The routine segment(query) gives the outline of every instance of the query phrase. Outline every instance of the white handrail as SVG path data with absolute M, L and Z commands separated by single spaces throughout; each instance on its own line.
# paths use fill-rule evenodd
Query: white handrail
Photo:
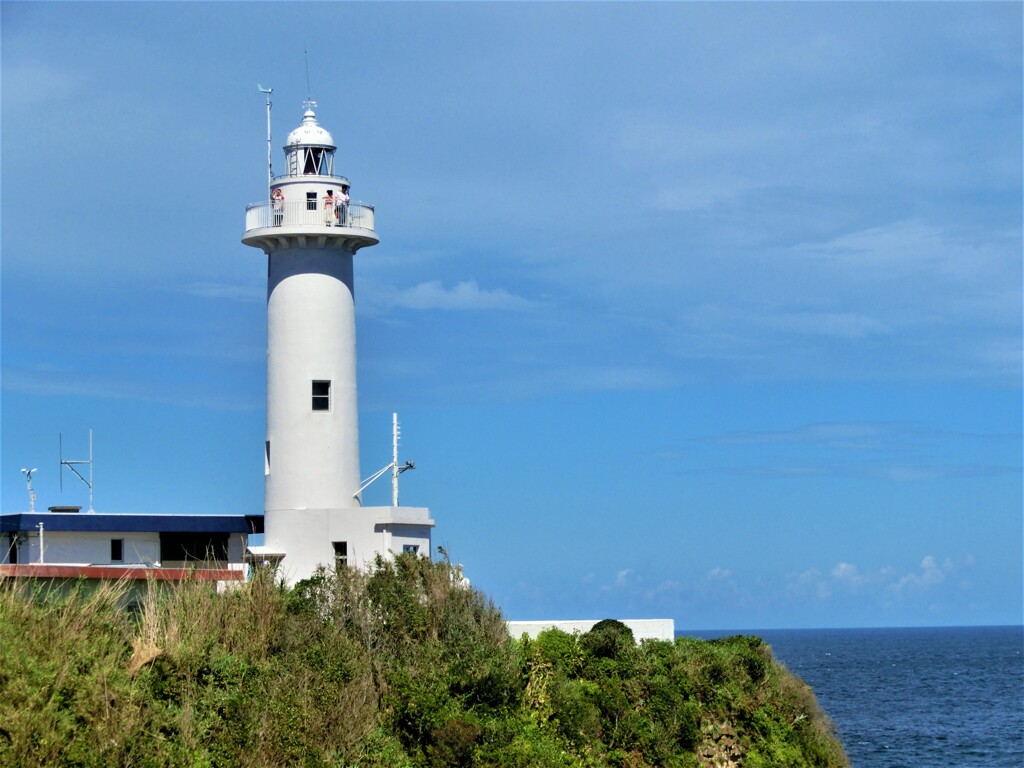
M 333 208 L 328 207 L 326 211 L 321 201 L 263 202 L 249 205 L 246 209 L 246 231 L 264 228 L 299 226 L 339 226 L 374 231 L 375 214 L 373 205 L 360 202 L 350 203 L 339 221 Z

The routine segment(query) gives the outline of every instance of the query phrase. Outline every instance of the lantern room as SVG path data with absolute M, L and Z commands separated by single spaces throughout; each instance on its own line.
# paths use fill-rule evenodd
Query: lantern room
M 307 109 L 303 116 L 301 124 L 289 134 L 285 145 L 287 176 L 315 175 L 326 176 L 334 176 L 334 154 L 336 146 L 330 133 L 320 126 L 312 109 Z

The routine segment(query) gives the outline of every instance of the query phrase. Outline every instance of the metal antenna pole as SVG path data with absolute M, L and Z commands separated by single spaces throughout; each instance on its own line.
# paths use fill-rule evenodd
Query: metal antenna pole
M 89 433 L 89 513 L 94 513 L 93 498 L 94 487 L 93 476 L 93 430 L 90 426 Z
M 268 187 L 273 182 L 272 165 L 272 148 L 271 125 L 271 115 L 272 103 L 269 95 L 273 92 L 272 88 L 265 89 L 258 83 L 258 88 L 259 92 L 266 94 L 267 131 L 267 155 L 268 177 Z
M 89 489 L 89 512 L 94 513 L 93 500 L 93 449 L 92 428 L 89 429 L 89 460 L 65 460 L 61 458 L 60 465 L 62 470 L 63 466 L 67 466 L 86 484 Z M 74 467 L 80 464 L 89 464 L 89 478 L 87 479 Z M 62 457 L 62 435 L 61 437 L 61 455 Z
M 408 459 L 403 466 L 398 467 L 398 445 L 400 433 L 397 414 L 393 412 L 393 455 L 392 462 L 362 482 L 352 497 L 358 500 L 362 491 L 390 470 L 392 474 L 392 505 L 398 507 L 398 476 L 407 470 L 415 469 L 415 463 Z
M 399 506 L 398 478 L 400 473 L 398 465 L 398 447 L 400 431 L 398 420 L 397 413 L 393 413 L 393 460 L 391 465 L 392 469 L 392 506 L 395 507 Z
M 309 77 L 308 58 L 308 50 L 304 49 L 305 66 L 307 86 L 307 101 L 311 101 L 311 93 Z

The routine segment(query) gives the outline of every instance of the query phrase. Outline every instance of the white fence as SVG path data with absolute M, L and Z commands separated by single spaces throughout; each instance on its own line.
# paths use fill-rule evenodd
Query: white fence
M 340 222 L 335 216 L 334 210 L 330 208 L 326 211 L 319 201 L 268 202 L 252 204 L 246 208 L 246 231 L 263 228 L 298 226 L 338 226 L 370 230 L 374 230 L 374 209 L 372 205 L 361 203 L 351 203 L 343 210 Z

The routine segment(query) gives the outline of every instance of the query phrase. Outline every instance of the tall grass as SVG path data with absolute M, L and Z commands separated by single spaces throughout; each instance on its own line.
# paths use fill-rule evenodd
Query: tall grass
M 206 581 L 151 582 L 141 599 L 126 582 L 39 590 L 11 580 L 0 581 L 0 766 L 322 766 L 376 768 L 435 766 L 696 766 L 731 761 L 750 766 L 846 766 L 845 758 L 810 690 L 771 659 L 770 650 L 756 638 L 636 644 L 618 622 L 605 622 L 583 637 L 550 631 L 534 641 L 509 639 L 500 612 L 483 594 L 469 588 L 452 565 L 404 555 L 393 562 L 380 561 L 372 572 L 322 573 L 290 590 L 266 573 L 222 594 Z

